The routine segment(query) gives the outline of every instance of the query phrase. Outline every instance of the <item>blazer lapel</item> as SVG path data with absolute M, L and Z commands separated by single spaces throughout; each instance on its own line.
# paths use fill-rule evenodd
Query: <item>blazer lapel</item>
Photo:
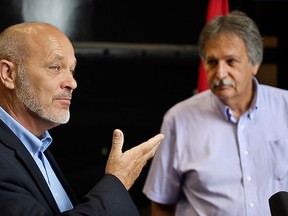
M 30 175 L 34 180 L 35 184 L 39 187 L 47 201 L 55 212 L 58 213 L 60 212 L 56 202 L 39 168 L 27 149 L 26 149 L 24 145 L 18 138 L 10 129 L 6 124 L 5 125 L 1 119 L 0 122 L 0 127 L 2 135 L 0 138 L 5 145 L 10 148 L 15 150 L 17 156 L 18 155 L 19 156 L 19 160 L 21 160 L 24 167 Z
M 75 194 L 71 188 L 69 183 L 67 181 L 60 168 L 54 158 L 50 150 L 48 149 L 46 149 L 45 152 L 45 154 L 49 162 L 55 173 L 62 185 L 67 194 L 71 201 L 74 206 L 78 204 L 78 200 Z

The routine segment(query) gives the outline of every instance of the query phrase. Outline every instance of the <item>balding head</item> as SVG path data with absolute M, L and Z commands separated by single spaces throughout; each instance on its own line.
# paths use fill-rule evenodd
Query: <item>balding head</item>
M 39 22 L 28 22 L 26 23 L 22 23 L 11 26 L 4 30 L 0 35 L 0 59 L 6 59 L 15 63 L 16 64 L 22 64 L 24 59 L 28 57 L 33 54 L 33 50 L 31 50 L 31 42 L 36 39 L 42 39 L 43 41 L 48 39 L 53 35 L 59 37 L 61 37 L 66 40 L 69 41 L 69 40 L 63 32 L 51 24 Z

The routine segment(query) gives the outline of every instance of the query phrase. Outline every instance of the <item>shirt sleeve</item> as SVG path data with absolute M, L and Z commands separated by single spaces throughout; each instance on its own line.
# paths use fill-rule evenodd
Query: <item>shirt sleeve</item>
M 161 127 L 161 131 L 165 136 L 165 137 L 158 149 L 153 159 L 144 185 L 143 192 L 147 197 L 153 201 L 164 204 L 172 204 L 177 202 L 180 188 L 180 184 L 181 180 L 176 170 L 177 166 L 177 152 L 176 145 L 177 139 L 175 133 L 175 124 L 172 118 L 168 118 L 168 116 L 165 116 Z

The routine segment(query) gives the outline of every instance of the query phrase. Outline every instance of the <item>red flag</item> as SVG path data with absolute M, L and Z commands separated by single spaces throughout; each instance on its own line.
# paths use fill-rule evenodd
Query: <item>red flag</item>
M 209 0 L 206 18 L 206 23 L 207 23 L 217 16 L 220 15 L 225 15 L 229 13 L 229 7 L 228 0 Z M 200 66 L 198 78 L 197 93 L 199 93 L 208 89 L 209 89 L 207 75 L 205 71 L 204 66 L 202 61 L 200 61 Z

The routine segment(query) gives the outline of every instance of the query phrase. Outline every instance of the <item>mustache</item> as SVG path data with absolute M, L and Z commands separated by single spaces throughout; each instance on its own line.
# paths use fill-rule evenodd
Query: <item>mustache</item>
M 54 97 L 57 98 L 68 98 L 72 99 L 72 91 L 66 91 L 60 94 L 58 94 Z
M 212 84 L 214 88 L 220 87 L 222 86 L 235 87 L 235 83 L 232 79 L 228 78 L 225 78 L 221 79 L 213 80 L 213 83 Z

